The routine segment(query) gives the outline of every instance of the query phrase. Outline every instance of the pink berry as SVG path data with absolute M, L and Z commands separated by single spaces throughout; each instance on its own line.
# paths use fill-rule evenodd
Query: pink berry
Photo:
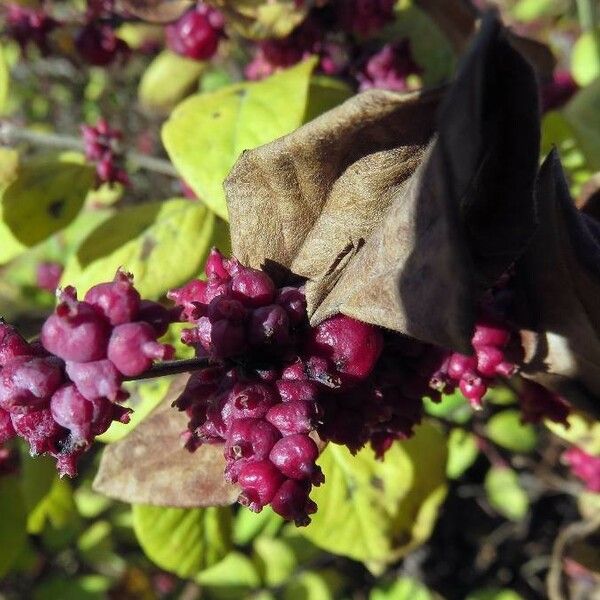
M 483 379 L 483 378 L 471 372 L 465 372 L 460 380 L 459 387 L 461 391 L 474 408 L 481 408 L 483 397 L 487 391 L 487 385 Z
M 310 479 L 315 483 L 320 483 L 322 480 L 322 475 L 320 469 L 315 463 L 319 453 L 318 449 L 314 441 L 306 435 L 298 434 L 294 434 L 285 437 L 278 441 L 273 447 L 268 457 L 286 477 L 299 480 Z
M 57 288 L 63 272 L 63 267 L 60 263 L 48 261 L 38 263 L 36 271 L 36 282 L 38 287 L 49 292 L 54 293 Z
M 277 295 L 276 302 L 286 310 L 290 321 L 294 325 L 301 324 L 307 320 L 306 303 L 305 295 L 301 289 L 294 287 L 284 287 L 279 290 Z
M 479 373 L 486 377 L 493 377 L 497 374 L 497 369 L 504 359 L 504 352 L 498 348 L 493 346 L 478 346 L 476 350 L 477 365 L 477 369 Z
M 236 460 L 241 458 L 257 460 L 263 460 L 267 458 L 276 441 L 280 438 L 280 434 L 274 426 L 267 422 L 260 419 L 234 419 L 228 432 L 225 453 L 226 457 L 231 460 Z
M 281 398 L 284 402 L 303 401 L 316 401 L 319 396 L 319 389 L 317 383 L 310 381 L 303 381 L 285 380 L 276 381 L 276 385 Z
M 313 514 L 317 509 L 316 505 L 309 497 L 309 487 L 304 483 L 289 479 L 282 484 L 271 501 L 271 506 L 275 512 L 287 520 L 294 521 L 297 526 L 307 526 L 310 522 L 309 514 Z
M 54 452 L 56 449 L 56 445 L 64 431 L 60 427 L 55 421 L 49 408 L 44 408 L 39 410 L 33 410 L 29 412 L 21 414 L 12 413 L 11 416 L 12 423 L 16 433 L 28 442 L 32 455 L 38 455 L 47 452 Z
M 141 300 L 137 316 L 137 320 L 145 322 L 152 326 L 155 331 L 157 338 L 162 336 L 168 331 L 170 323 L 173 321 L 172 316 L 168 309 L 159 303 L 148 300 Z
M 106 320 L 100 316 L 92 306 L 84 302 L 77 302 L 72 293 L 65 290 L 55 312 L 44 323 L 41 333 L 41 341 L 45 349 L 64 360 L 84 362 L 99 360 L 105 357 L 109 333 L 109 326 Z
M 232 296 L 248 307 L 255 308 L 269 304 L 272 302 L 275 296 L 275 286 L 272 280 L 265 272 L 247 267 L 244 267 L 233 277 L 230 283 L 230 288 Z
M 262 383 L 250 383 L 248 384 L 236 384 L 233 389 L 229 398 L 232 408 L 232 413 L 233 418 L 261 418 L 265 416 L 270 407 L 278 402 L 278 397 L 276 392 L 272 387 Z
M 10 413 L 0 408 L 0 445 L 3 444 L 13 438 L 16 434 L 16 433 L 12 424 Z
M 126 55 L 128 51 L 128 46 L 124 41 L 116 37 L 115 33 L 112 27 L 108 25 L 91 22 L 80 30 L 75 39 L 75 45 L 82 58 L 88 63 L 95 66 L 107 66 L 120 56 Z
M 290 402 L 280 403 L 270 408 L 266 415 L 266 420 L 276 427 L 284 436 L 289 436 L 293 434 L 307 434 L 314 429 L 318 418 L 318 410 L 317 405 L 313 402 L 308 402 L 300 400 Z
M 244 506 L 255 512 L 260 512 L 264 506 L 270 502 L 283 482 L 284 478 L 275 466 L 268 459 L 256 462 L 252 462 L 246 465 L 242 468 L 238 478 L 238 482 L 243 491 L 238 500 Z
M 254 310 L 251 315 L 248 328 L 248 338 L 251 345 L 269 345 L 282 346 L 288 344 L 290 340 L 289 328 L 290 324 L 288 314 L 283 307 L 276 305 L 268 305 Z
M 216 53 L 223 24 L 220 13 L 201 4 L 197 8 L 186 12 L 178 21 L 166 27 L 166 37 L 167 45 L 173 52 L 194 60 L 205 60 L 210 58 Z
M 476 325 L 474 334 L 472 340 L 473 347 L 488 346 L 494 346 L 502 349 L 510 341 L 510 333 L 505 327 L 490 320 L 483 320 Z
M 66 373 L 76 386 L 80 394 L 86 399 L 91 400 L 101 397 L 105 397 L 115 401 L 119 394 L 122 378 L 118 370 L 110 360 L 106 359 L 86 363 L 66 362 Z
M 208 278 L 215 278 L 225 280 L 230 280 L 230 274 L 227 268 L 226 262 L 220 251 L 215 248 L 212 248 L 207 259 L 205 266 L 205 273 Z
M 134 377 L 149 369 L 153 361 L 158 359 L 163 360 L 171 358 L 174 351 L 171 346 L 161 344 L 156 341 L 156 334 L 153 328 L 146 323 L 140 322 L 121 324 L 114 328 L 108 346 L 107 357 L 124 376 Z
M 82 396 L 74 385 L 65 385 L 55 392 L 50 403 L 50 407 L 53 419 L 61 426 L 69 430 L 76 441 L 89 442 L 91 435 L 91 423 L 93 416 L 93 406 L 91 402 Z
M 453 353 L 450 357 L 448 364 L 448 375 L 455 380 L 460 380 L 465 373 L 475 370 L 477 363 L 475 358 L 457 353 Z
M 12 326 L 5 324 L 0 318 L 0 367 L 3 367 L 16 357 L 21 356 L 32 356 L 34 352 L 31 347 Z
M 134 321 L 140 308 L 140 295 L 134 287 L 132 281 L 134 276 L 118 269 L 113 282 L 99 284 L 91 288 L 84 297 L 84 301 L 98 308 L 113 326 Z

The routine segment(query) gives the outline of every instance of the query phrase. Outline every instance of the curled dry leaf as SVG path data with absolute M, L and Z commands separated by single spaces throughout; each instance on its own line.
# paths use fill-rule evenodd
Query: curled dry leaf
M 600 418 L 600 305 L 600 223 L 588 215 L 578 212 L 570 197 L 568 188 L 557 153 L 553 151 L 545 161 L 540 172 L 536 192 L 540 223 L 535 235 L 525 254 L 517 264 L 516 289 L 518 293 L 522 341 L 525 352 L 523 375 L 566 397 L 576 406 Z
M 239 488 L 226 483 L 223 478 L 225 463 L 222 447 L 218 445 L 205 445 L 192 454 L 184 449 L 181 434 L 187 427 L 187 416 L 170 407 L 172 401 L 179 396 L 186 384 L 188 376 L 183 375 L 175 378 L 166 397 L 159 407 L 123 440 L 108 446 L 104 451 L 93 486 L 96 491 L 124 502 L 187 508 L 233 504 L 239 495 Z
M 539 134 L 536 86 L 532 69 L 507 41 L 497 20 L 487 17 L 462 63 L 455 82 L 447 91 L 440 107 L 441 91 L 405 95 L 375 90 L 361 94 L 279 140 L 241 155 L 226 182 L 233 251 L 242 261 L 258 266 L 279 265 L 307 279 L 306 293 L 313 324 L 337 312 L 404 333 L 421 340 L 464 351 L 470 346 L 475 292 L 488 286 L 521 254 L 534 229 L 533 191 L 539 148 Z
M 145 21 L 156 23 L 168 23 L 176 20 L 187 10 L 195 4 L 194 0 L 119 0 L 120 8 L 137 17 Z

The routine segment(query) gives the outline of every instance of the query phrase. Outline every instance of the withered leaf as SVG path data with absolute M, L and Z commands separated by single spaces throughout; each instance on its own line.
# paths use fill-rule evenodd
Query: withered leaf
M 191 453 L 184 449 L 181 434 L 187 427 L 187 416 L 171 407 L 172 401 L 180 395 L 189 377 L 183 375 L 176 377 L 165 399 L 160 406 L 124 439 L 109 446 L 104 450 L 99 469 L 93 485 L 95 491 L 125 502 L 185 508 L 233 504 L 241 491 L 237 487 L 226 483 L 223 477 L 225 462 L 221 445 L 206 445 Z
M 196 3 L 192 0 L 119 0 L 120 7 L 132 15 L 133 15 L 145 21 L 156 23 L 168 23 L 176 20 L 186 11 Z
M 525 358 L 521 374 L 568 398 L 573 404 L 595 416 L 600 417 L 600 305 L 600 223 L 577 210 L 570 196 L 557 152 L 553 151 L 544 162 L 539 175 L 536 193 L 540 223 L 535 235 L 525 254 L 517 264 L 516 283 L 519 305 L 519 314 Z
M 225 184 L 230 217 L 233 253 L 254 266 L 278 264 L 307 279 L 306 292 L 312 323 L 339 312 L 430 342 L 464 351 L 469 347 L 475 287 L 486 288 L 521 254 L 535 227 L 532 193 L 540 147 L 536 87 L 532 69 L 506 40 L 500 24 L 491 17 L 485 20 L 438 112 L 436 131 L 435 118 L 442 91 L 406 95 L 376 90 L 360 94 L 289 135 L 263 147 L 242 154 Z

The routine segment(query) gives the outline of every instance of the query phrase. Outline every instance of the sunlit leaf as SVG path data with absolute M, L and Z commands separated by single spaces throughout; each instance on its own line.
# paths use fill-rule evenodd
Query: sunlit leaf
M 55 159 L 49 159 L 42 161 L 33 161 L 20 166 L 16 177 L 2 192 L 2 220 L 17 241 L 26 246 L 34 246 L 68 225 L 77 215 L 82 207 L 87 194 L 94 181 L 94 172 L 91 166 Z
M 197 575 L 200 571 L 217 563 L 225 557 L 231 548 L 231 512 L 229 508 L 183 509 L 134 505 L 133 510 L 135 532 L 139 542 L 147 556 L 160 567 L 181 577 L 192 577 Z
M 479 453 L 479 449 L 476 438 L 472 433 L 460 428 L 453 428 L 450 433 L 448 440 L 448 459 L 446 471 L 447 475 L 450 479 L 458 479 L 475 461 Z
M 426 540 L 431 532 L 437 516 L 437 510 L 445 495 L 447 450 L 445 436 L 432 424 L 424 424 L 417 429 L 414 437 L 404 443 L 395 443 L 382 461 L 377 461 L 371 449 L 364 449 L 354 457 L 346 448 L 329 444 L 319 459 L 327 483 L 310 493 L 319 507 L 310 525 L 300 532 L 314 543 L 331 552 L 363 561 L 374 571 L 406 554 Z M 427 454 L 427 461 L 421 460 Z
M 530 424 L 521 423 L 521 415 L 520 411 L 511 409 L 502 411 L 496 414 L 489 419 L 486 425 L 486 432 L 491 441 L 511 451 L 524 453 L 533 451 L 537 444 L 537 434 L 534 427 Z
M 485 480 L 485 488 L 488 500 L 491 506 L 499 513 L 509 519 L 515 521 L 519 521 L 523 519 L 527 513 L 529 505 L 529 500 L 519 481 L 517 473 L 508 467 L 498 466 L 493 466 L 488 470 Z
M 433 596 L 423 584 L 416 580 L 408 577 L 401 577 L 392 584 L 386 587 L 377 587 L 372 590 L 369 596 L 369 600 L 433 600 Z
M 201 200 L 221 217 L 227 219 L 223 181 L 238 157 L 244 150 L 254 148 L 292 131 L 301 124 L 306 109 L 310 78 L 315 62 L 311 59 L 259 82 L 241 83 L 222 88 L 214 92 L 195 95 L 185 100 L 174 110 L 162 131 L 162 139 L 174 165 Z
M 3 45 L 0 44 L 0 115 L 4 113 L 6 109 L 9 94 L 10 76 L 9 66 L 8 66 Z
M 211 246 L 215 220 L 215 216 L 200 203 L 177 199 L 125 207 L 90 233 L 67 262 L 62 281 L 66 284 L 75 285 L 82 294 L 99 281 L 111 281 L 118 267 L 123 267 L 134 274 L 136 287 L 145 298 L 157 299 L 169 289 L 182 284 L 197 274 Z
M 237 600 L 244 597 L 251 591 L 261 587 L 260 576 L 253 562 L 244 554 L 237 552 L 230 552 L 224 559 L 213 566 L 201 572 L 196 579 L 198 583 L 210 591 L 210 595 L 217 600 Z
M 205 68 L 205 64 L 199 61 L 184 58 L 168 50 L 163 50 L 150 64 L 145 70 L 140 82 L 138 90 L 138 99 L 143 109 L 154 112 L 168 114 L 173 107 L 198 85 L 199 78 Z
M 571 72 L 576 82 L 581 86 L 585 86 L 593 82 L 596 78 L 600 77 L 600 28 L 593 31 L 588 31 L 583 33 L 578 39 L 572 48 L 571 59 Z
M 546 426 L 556 435 L 570 443 L 579 447 L 586 452 L 593 455 L 600 455 L 600 422 L 580 413 L 573 411 L 567 418 L 567 426 L 549 421 L 545 421 Z

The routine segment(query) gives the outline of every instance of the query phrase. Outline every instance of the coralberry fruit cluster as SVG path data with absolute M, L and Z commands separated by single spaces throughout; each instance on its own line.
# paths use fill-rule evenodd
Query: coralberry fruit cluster
M 157 343 L 157 338 L 165 332 L 169 322 L 169 312 L 157 303 L 141 300 L 128 274 L 119 271 L 113 282 L 100 284 L 89 290 L 83 301 L 78 301 L 74 288 L 69 287 L 59 293 L 57 308 L 44 323 L 39 341 L 28 343 L 10 325 L 0 324 L 0 444 L 18 435 L 27 441 L 33 454 L 48 453 L 55 457 L 60 474 L 74 476 L 78 457 L 90 446 L 94 437 L 106 431 L 113 420 L 128 422 L 129 411 L 118 404 L 128 396 L 120 386 L 124 377 L 137 376 L 150 367 L 154 359 L 171 358 L 173 348 Z
M 100 119 L 95 126 L 87 125 L 82 125 L 81 130 L 86 158 L 96 166 L 96 174 L 99 182 L 113 183 L 118 182 L 124 185 L 129 185 L 129 180 L 126 170 L 122 167 L 123 157 L 120 145 L 122 134 L 119 130 L 110 127 L 106 119 Z
M 20 46 L 23 52 L 25 52 L 29 43 L 36 46 L 42 54 L 47 54 L 49 50 L 48 41 L 48 35 L 58 26 L 58 22 L 52 18 L 42 9 L 32 8 L 18 4 L 9 4 L 6 8 L 6 34 L 14 39 Z
M 585 488 L 593 492 L 600 493 L 600 456 L 595 456 L 588 453 L 575 445 L 563 453 L 562 459 L 567 464 L 574 475 L 583 481 Z

